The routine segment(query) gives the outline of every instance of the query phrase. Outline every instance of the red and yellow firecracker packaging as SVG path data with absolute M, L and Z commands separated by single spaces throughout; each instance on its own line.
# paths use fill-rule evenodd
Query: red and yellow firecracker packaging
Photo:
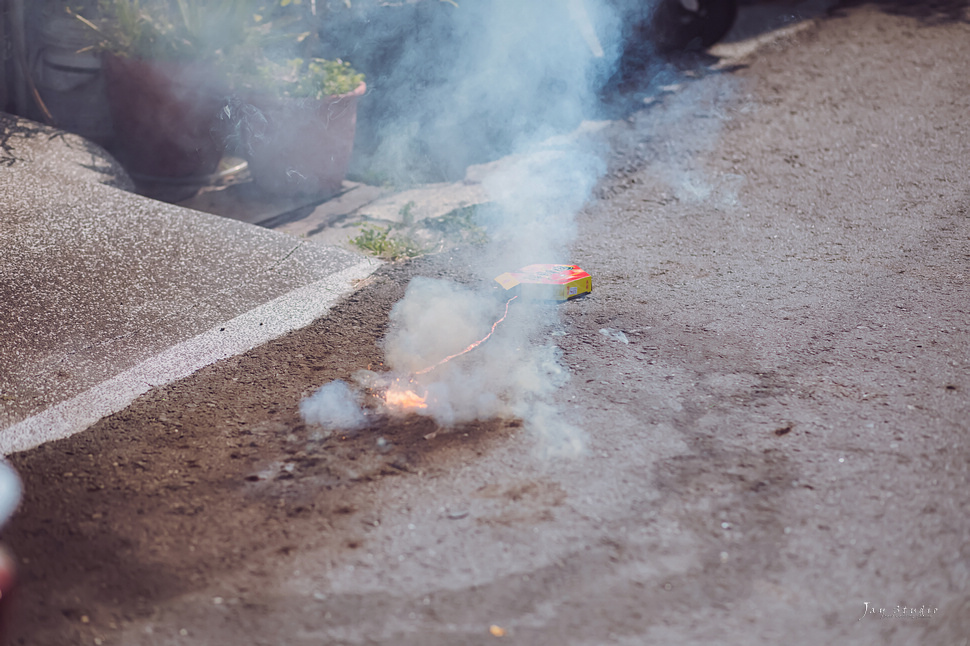
M 590 293 L 592 288 L 591 276 L 577 265 L 557 264 L 533 264 L 512 272 L 507 272 L 494 279 L 506 290 L 517 289 L 522 296 L 526 298 L 564 301 Z

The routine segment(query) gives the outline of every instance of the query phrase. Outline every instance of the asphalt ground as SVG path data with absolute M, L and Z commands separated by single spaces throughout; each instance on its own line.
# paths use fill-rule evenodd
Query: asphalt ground
M 475 254 L 450 253 L 382 269 L 310 326 L 157 388 L 80 434 L 11 456 L 26 483 L 25 502 L 4 537 L 23 558 L 22 643 L 399 644 L 510 643 L 535 644 L 964 644 L 970 632 L 968 490 L 968 185 L 967 6 L 889 2 L 848 8 L 750 50 L 721 70 L 693 68 L 610 129 L 610 168 L 579 215 L 572 259 L 595 276 L 592 296 L 558 306 L 556 319 L 536 331 L 536 343 L 555 345 L 568 378 L 549 401 L 583 432 L 582 452 L 564 460 L 542 454 L 543 437 L 517 419 L 498 418 L 446 429 L 421 416 L 379 418 L 357 433 L 325 435 L 299 418 L 298 406 L 318 386 L 380 364 L 394 307 L 417 277 L 471 284 L 480 278 Z

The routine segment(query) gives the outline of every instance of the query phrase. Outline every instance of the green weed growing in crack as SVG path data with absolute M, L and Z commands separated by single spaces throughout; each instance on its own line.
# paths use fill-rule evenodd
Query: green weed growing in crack
M 411 258 L 428 253 L 432 250 L 425 247 L 408 236 L 392 235 L 393 225 L 383 227 L 368 223 L 360 225 L 361 233 L 350 240 L 352 244 L 381 258 L 392 261 L 404 258 Z
M 393 261 L 405 258 L 411 258 L 441 250 L 447 244 L 484 244 L 489 240 L 485 229 L 475 223 L 478 206 L 461 207 L 437 218 L 428 218 L 416 223 L 413 211 L 415 202 L 409 202 L 400 209 L 401 222 L 382 226 L 372 223 L 359 224 L 360 234 L 350 240 L 353 245 L 378 257 Z
M 425 226 L 440 233 L 443 237 L 450 241 L 471 244 L 484 244 L 488 242 L 488 236 L 486 230 L 475 222 L 479 213 L 480 205 L 472 206 L 460 207 L 442 216 L 425 221 Z

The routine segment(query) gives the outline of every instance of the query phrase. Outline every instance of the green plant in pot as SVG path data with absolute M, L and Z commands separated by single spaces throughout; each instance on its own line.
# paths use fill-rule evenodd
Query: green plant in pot
M 99 0 L 94 4 L 73 14 L 96 35 L 98 49 L 102 51 L 107 93 L 116 137 L 112 150 L 137 179 L 194 178 L 214 173 L 223 154 L 224 140 L 219 130 L 219 115 L 228 90 L 221 67 L 239 45 L 244 42 L 252 24 L 253 0 Z
M 242 152 L 248 161 L 253 179 L 260 188 L 270 193 L 312 195 L 326 198 L 340 191 L 352 154 L 356 125 L 357 103 L 366 91 L 363 75 L 355 71 L 346 61 L 316 58 L 293 58 L 280 62 L 264 61 L 254 66 L 254 72 L 240 74 L 238 78 L 239 117 L 236 121 Z

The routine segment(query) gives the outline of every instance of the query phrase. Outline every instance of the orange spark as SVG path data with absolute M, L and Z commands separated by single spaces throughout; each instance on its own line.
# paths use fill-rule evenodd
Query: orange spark
M 509 299 L 505 305 L 505 310 L 502 317 L 493 323 L 491 329 L 487 335 L 481 339 L 473 343 L 460 352 L 446 357 L 430 367 L 423 369 L 414 373 L 416 375 L 421 375 L 430 372 L 450 360 L 467 353 L 474 349 L 489 339 L 494 332 L 497 326 L 504 321 L 507 316 L 510 304 L 518 296 L 516 295 Z

